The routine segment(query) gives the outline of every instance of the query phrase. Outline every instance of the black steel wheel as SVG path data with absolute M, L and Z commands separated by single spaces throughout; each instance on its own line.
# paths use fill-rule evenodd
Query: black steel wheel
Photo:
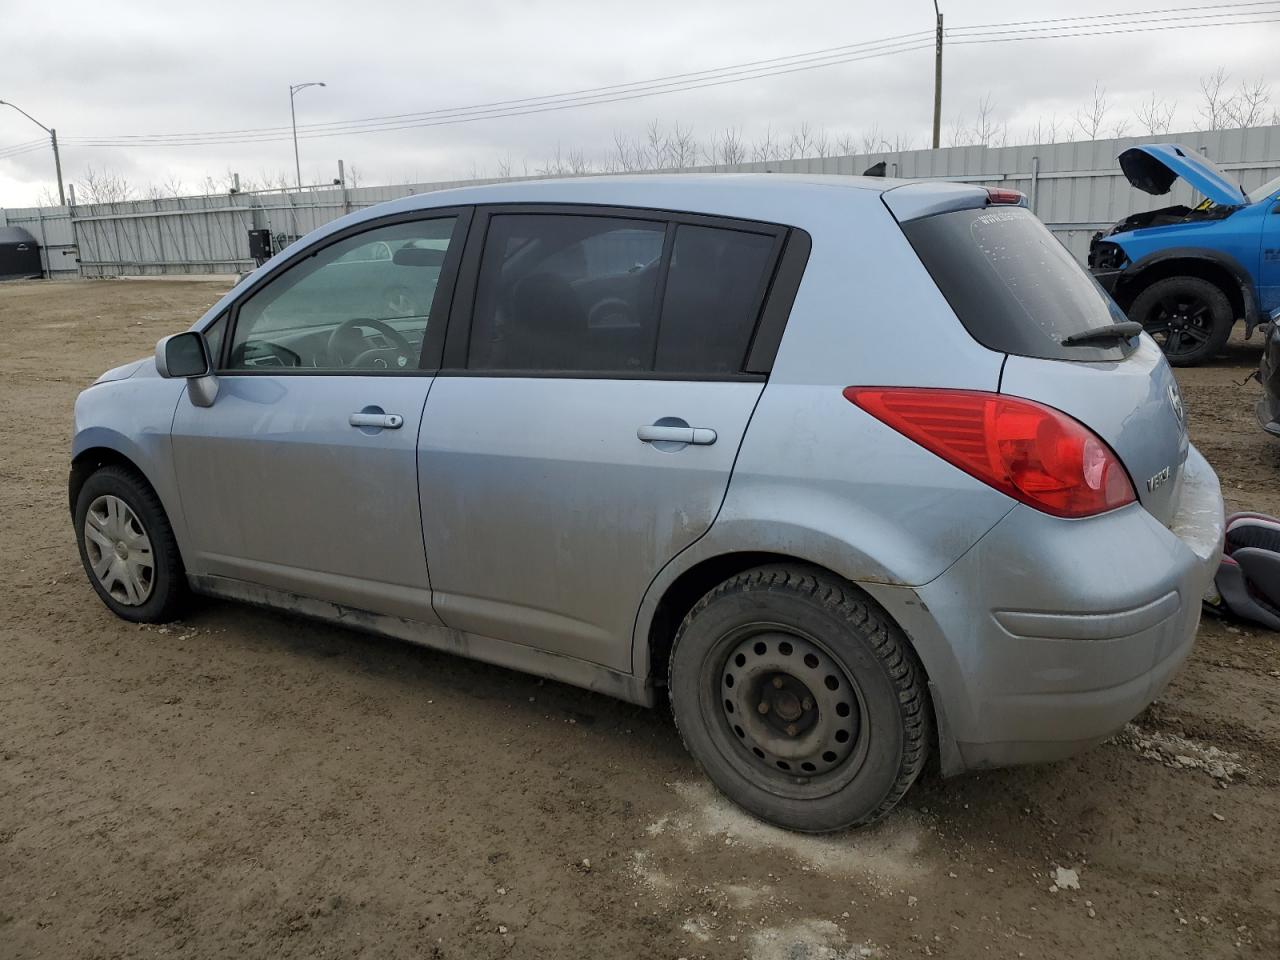
M 931 726 L 923 671 L 901 630 L 868 598 L 850 584 L 825 572 L 796 566 L 771 566 L 749 571 L 722 583 L 694 606 L 679 628 L 670 661 L 669 690 L 673 712 L 686 746 L 722 792 L 758 817 L 795 830 L 821 832 L 874 822 L 889 812 L 918 776 L 926 758 Z
M 1131 318 L 1143 324 L 1145 330 L 1159 344 L 1170 364 L 1177 366 L 1190 366 L 1210 360 L 1220 352 L 1228 339 L 1234 319 L 1229 300 L 1219 287 L 1198 277 L 1171 277 L 1155 282 L 1135 298 L 1130 311 Z

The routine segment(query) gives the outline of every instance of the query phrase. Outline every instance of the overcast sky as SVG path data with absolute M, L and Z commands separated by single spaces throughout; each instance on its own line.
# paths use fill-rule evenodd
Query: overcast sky
M 319 79 L 329 85 L 297 94 L 299 125 L 407 113 L 570 91 L 789 55 L 933 28 L 930 0 L 883 2 L 748 0 L 714 3 L 685 0 L 527 0 L 521 3 L 364 0 L 289 2 L 102 0 L 0 0 L 0 99 L 12 101 L 60 133 L 66 182 L 78 182 L 89 167 L 120 173 L 141 190 L 151 183 L 180 182 L 196 193 L 205 176 L 236 170 L 247 180 L 292 173 L 288 84 Z M 357 167 L 363 184 L 492 175 L 505 157 L 517 172 L 535 172 L 560 146 L 598 160 L 609 154 L 616 130 L 639 136 L 653 118 L 690 128 L 702 140 L 731 127 L 750 143 L 770 129 L 785 137 L 800 123 L 858 137 L 871 129 L 927 147 L 932 106 L 932 49 L 655 97 L 513 118 L 301 141 L 303 181 L 330 181 L 340 158 Z M 1107 126 L 1123 120 L 1137 133 L 1133 110 L 1153 91 L 1177 104 L 1176 131 L 1197 126 L 1198 78 L 1224 65 L 1235 81 L 1263 77 L 1280 85 L 1280 23 L 948 47 L 944 75 L 944 142 L 956 121 L 971 125 L 978 101 L 987 95 L 1014 140 L 1023 141 L 1035 120 L 1057 114 L 1061 128 L 1101 81 L 1113 106 Z M 942 0 L 947 27 L 1203 4 L 1209 0 L 1048 0 L 1041 2 Z M 284 127 L 285 139 L 274 142 L 190 146 L 90 147 L 76 138 Z M 38 150 L 0 161 L 0 207 L 34 205 L 54 185 L 51 153 Z M 0 150 L 42 135 L 40 130 L 7 107 L 0 107 Z

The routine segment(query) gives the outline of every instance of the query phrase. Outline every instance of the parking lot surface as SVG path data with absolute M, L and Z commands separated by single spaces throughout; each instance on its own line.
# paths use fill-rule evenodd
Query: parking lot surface
M 101 371 L 149 352 L 160 335 L 186 328 L 226 287 L 206 282 L 91 281 L 0 284 L 0 896 L 0 960 L 34 957 L 496 957 L 617 958 L 1072 957 L 1280 957 L 1280 637 L 1206 617 L 1193 656 L 1165 696 L 1117 739 L 1059 764 L 921 782 L 882 826 L 825 838 L 791 835 L 756 822 L 721 800 L 684 752 L 668 714 L 423 649 L 228 603 L 200 601 L 181 624 L 140 628 L 111 617 L 84 580 L 69 520 L 65 489 L 73 397 Z M 1280 445 L 1253 422 L 1259 337 L 1209 366 L 1179 372 L 1194 441 L 1220 473 L 1229 508 L 1280 513 Z

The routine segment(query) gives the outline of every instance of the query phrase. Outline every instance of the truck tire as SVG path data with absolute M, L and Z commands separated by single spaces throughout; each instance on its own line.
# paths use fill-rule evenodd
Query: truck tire
M 1130 318 L 1140 323 L 1161 347 L 1172 366 L 1191 366 L 1211 360 L 1223 349 L 1235 321 L 1229 298 L 1212 282 L 1193 276 L 1176 276 L 1158 280 L 1140 293 L 1133 301 L 1129 313 Z

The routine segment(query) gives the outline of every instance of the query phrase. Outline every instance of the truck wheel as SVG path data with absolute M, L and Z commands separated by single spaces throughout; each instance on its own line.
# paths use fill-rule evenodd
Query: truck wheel
M 131 470 L 115 465 L 104 467 L 88 477 L 78 495 L 74 515 L 79 552 L 89 581 L 106 606 L 123 620 L 152 623 L 166 622 L 176 617 L 187 595 L 185 574 L 173 532 L 160 501 L 149 485 Z
M 1233 310 L 1227 297 L 1219 287 L 1208 281 L 1196 277 L 1180 276 L 1159 280 L 1141 292 L 1134 300 L 1129 312 L 1131 319 L 1138 321 L 1161 347 L 1171 366 L 1190 366 L 1211 360 L 1221 351 L 1229 336 L 1234 322 Z
M 923 670 L 903 633 L 875 603 L 848 583 L 831 574 L 798 566 L 778 565 L 749 570 L 718 585 L 695 605 L 679 627 L 670 659 L 668 685 L 673 714 L 686 747 L 724 794 L 758 818 L 803 832 L 824 832 L 873 823 L 888 813 L 918 777 L 927 756 L 931 735 L 931 715 Z

